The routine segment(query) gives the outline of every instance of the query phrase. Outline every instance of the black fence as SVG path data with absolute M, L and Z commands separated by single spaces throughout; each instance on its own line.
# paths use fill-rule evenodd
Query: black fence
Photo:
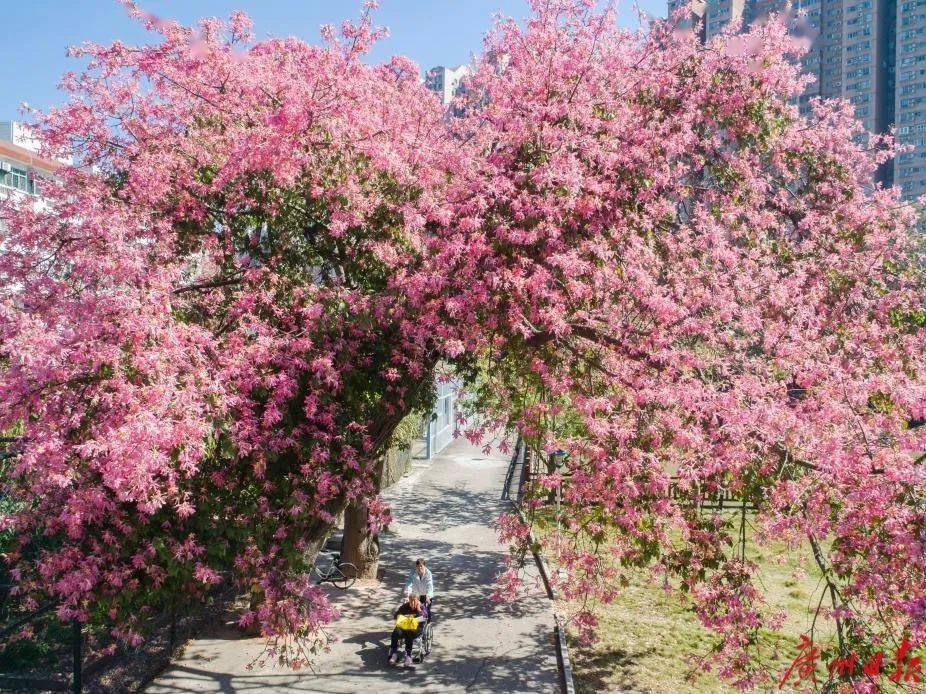
M 674 476 L 670 478 L 669 497 L 678 502 L 697 507 L 701 510 L 720 511 L 746 510 L 755 511 L 757 506 L 750 500 L 744 500 L 743 496 L 722 486 L 697 485 L 691 489 L 682 489 L 680 477 Z M 550 472 L 550 466 L 533 454 L 519 435 L 507 473 L 501 499 L 513 501 L 519 507 L 525 495 L 534 491 L 538 476 Z M 563 475 L 567 485 L 571 473 L 566 469 Z
M 686 502 L 690 505 L 697 506 L 700 510 L 723 511 L 744 510 L 753 511 L 757 510 L 756 505 L 748 500 L 744 500 L 742 495 L 721 486 L 706 488 L 702 485 L 696 486 L 692 489 L 683 491 L 680 487 L 680 479 L 672 476 L 669 488 L 669 497 L 676 501 Z
M 0 631 L 0 643 L 4 644 L 0 657 L 0 690 L 5 691 L 83 691 L 84 663 L 83 659 L 84 639 L 82 625 L 76 621 L 61 625 L 55 622 L 53 605 L 46 605 L 36 610 L 18 615 L 5 623 Z M 28 629 L 34 636 L 17 640 L 15 635 L 23 629 Z
M 201 603 L 179 607 L 167 607 L 140 621 L 139 630 L 145 638 L 143 643 L 134 647 L 112 637 L 107 625 L 88 626 L 75 620 L 63 621 L 58 616 L 56 603 L 49 602 L 36 607 L 26 606 L 15 593 L 7 566 L 0 559 L 0 692 L 108 692 L 137 690 L 167 665 L 178 648 L 204 625 L 225 612 L 238 597 L 235 587 L 219 585 Z M 22 440 L 11 437 L 0 437 L 0 475 L 4 465 L 19 454 Z
M 543 457 L 535 455 L 519 434 L 514 453 L 508 469 L 502 494 L 502 499 L 511 501 L 520 507 L 524 497 L 535 495 L 537 490 L 537 481 L 541 475 L 549 474 L 552 470 L 552 462 L 548 463 Z M 555 503 L 556 496 L 554 491 L 544 491 L 547 503 Z M 571 475 L 570 471 L 563 469 L 564 484 L 568 485 Z
M 15 437 L 0 437 L 0 462 L 14 457 L 19 453 L 18 449 L 19 439 Z
M 168 611 L 145 620 L 140 626 L 144 641 L 135 648 L 112 637 L 105 625 L 91 628 L 75 620 L 63 623 L 58 617 L 53 603 L 28 612 L 12 611 L 0 624 L 0 692 L 68 691 L 78 692 L 136 691 L 168 665 L 180 646 L 199 631 L 203 625 L 225 612 L 237 597 L 236 591 L 225 588 L 216 591 L 200 604 L 176 612 Z M 21 639 L 15 638 L 25 628 L 29 628 L 31 636 Z
M 523 487 L 525 472 L 526 447 L 522 438 L 519 436 L 517 440 L 514 454 L 508 468 L 504 485 L 502 492 L 502 499 L 514 502 L 516 505 L 520 505 L 523 495 L 524 488 Z

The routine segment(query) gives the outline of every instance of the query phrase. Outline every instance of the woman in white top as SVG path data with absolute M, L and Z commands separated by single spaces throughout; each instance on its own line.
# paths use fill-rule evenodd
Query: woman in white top
M 433 578 L 431 571 L 427 567 L 424 559 L 420 558 L 416 560 L 415 566 L 409 576 L 405 588 L 405 596 L 416 595 L 418 596 L 422 604 L 426 607 L 428 615 L 428 621 L 432 621 L 433 617 L 432 610 L 432 605 L 434 593 Z

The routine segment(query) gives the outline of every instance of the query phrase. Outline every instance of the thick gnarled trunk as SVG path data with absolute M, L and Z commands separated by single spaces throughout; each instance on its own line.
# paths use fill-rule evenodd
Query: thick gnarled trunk
M 379 557 L 380 553 L 378 536 L 369 532 L 368 521 L 369 514 L 367 505 L 362 502 L 352 502 L 345 511 L 345 522 L 341 556 L 342 561 L 352 563 L 357 568 L 357 578 L 366 578 L 375 579 L 377 575 Z
M 344 513 L 344 532 L 341 548 L 341 561 L 355 565 L 357 572 L 356 578 L 376 579 L 377 575 L 380 550 L 378 535 L 369 531 L 369 509 L 365 500 L 355 500 L 348 505 Z M 388 442 L 407 412 L 402 415 L 395 415 L 383 421 L 379 428 L 379 440 L 385 450 L 377 457 L 371 473 L 378 491 L 385 486 L 391 485 L 409 469 L 401 467 L 402 453 L 398 450 L 387 446 L 382 442 Z M 422 379 L 419 383 L 418 388 L 427 383 L 428 379 Z
M 346 508 L 344 514 L 344 531 L 341 550 L 341 560 L 354 565 L 357 571 L 356 578 L 376 579 L 377 575 L 380 550 L 378 536 L 369 532 L 369 509 L 365 499 L 352 501 Z M 377 459 L 372 472 L 377 490 L 381 489 L 386 460 L 386 453 Z

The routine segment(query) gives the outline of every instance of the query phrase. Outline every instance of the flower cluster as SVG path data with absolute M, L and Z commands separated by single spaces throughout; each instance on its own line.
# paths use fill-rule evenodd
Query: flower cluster
M 377 465 L 397 424 L 410 410 L 428 407 L 444 339 L 433 330 L 435 305 L 420 299 L 438 279 L 425 253 L 427 227 L 447 218 L 443 171 L 459 156 L 443 131 L 443 110 L 418 81 L 418 69 L 405 58 L 370 67 L 361 59 L 381 32 L 366 13 L 318 46 L 287 38 L 253 42 L 247 17 L 202 21 L 195 29 L 159 19 L 126 2 L 127 9 L 160 40 L 146 47 L 85 45 L 71 50 L 87 68 L 62 80 L 68 103 L 36 118 L 48 154 L 68 152 L 76 161 L 45 187 L 46 206 L 6 199 L 0 212 L 0 431 L 20 427 L 23 453 L 4 471 L 3 490 L 15 512 L 1 521 L 16 536 L 8 555 L 22 599 L 54 598 L 61 616 L 107 621 L 128 641 L 136 642 L 144 614 L 198 599 L 213 586 L 231 580 L 243 589 L 258 585 L 263 602 L 247 615 L 268 637 L 310 637 L 334 616 L 323 596 L 304 578 L 324 537 L 345 506 L 377 495 Z M 371 532 L 389 519 L 385 507 L 374 507 Z M 291 644 L 277 650 L 283 660 L 304 661 Z
M 60 602 L 62 616 L 111 619 L 131 635 L 134 616 L 178 595 L 194 598 L 228 576 L 262 596 L 246 618 L 281 640 L 281 658 L 300 665 L 306 657 L 288 638 L 314 639 L 334 613 L 304 578 L 323 538 L 348 503 L 364 503 L 373 533 L 389 518 L 376 497 L 378 461 L 402 417 L 430 406 L 437 372 L 454 366 L 483 411 L 464 433 L 474 440 L 499 425 L 518 430 L 537 455 L 566 454 L 524 503 L 529 515 L 561 496 L 563 532 L 536 537 L 563 570 L 555 579 L 564 596 L 587 598 L 575 622 L 589 636 L 596 625 L 590 606 L 619 596 L 627 567 L 649 566 L 692 598 L 697 615 L 721 637 L 716 653 L 725 674 L 745 686 L 763 678 L 750 659 L 762 629 L 782 619 L 763 604 L 739 520 L 698 510 L 720 492 L 753 509 L 760 537 L 808 543 L 825 581 L 829 617 L 847 642 L 905 632 L 918 641 L 926 635 L 926 492 L 923 267 L 912 239 L 915 210 L 872 179 L 895 150 L 889 137 L 867 138 L 846 102 L 818 100 L 804 117 L 793 103 L 805 84 L 793 60 L 803 49 L 777 20 L 703 46 L 665 21 L 636 33 L 617 28 L 613 8 L 585 0 L 534 0 L 525 24 L 499 19 L 450 118 L 418 81 L 418 68 L 402 57 L 374 67 L 360 60 L 381 32 L 366 13 L 315 47 L 291 38 L 254 42 L 245 16 L 184 27 L 129 8 L 160 40 L 144 47 L 86 45 L 74 50 L 88 67 L 62 80 L 71 100 L 38 119 L 49 153 L 75 151 L 80 167 L 64 168 L 43 209 L 13 199 L 0 206 L 0 429 L 22 427 L 24 447 L 2 484 L 18 510 L 0 523 L 17 535 L 9 558 L 26 600 L 46 593 Z M 524 553 L 536 540 L 514 516 L 500 522 L 502 538 Z M 500 595 L 518 594 L 517 561 L 503 574 Z
M 763 630 L 782 618 L 762 603 L 755 567 L 745 560 L 745 522 L 756 525 L 760 541 L 806 542 L 825 580 L 825 618 L 833 620 L 846 642 L 873 633 L 895 638 L 904 628 L 920 639 L 926 628 L 926 473 L 924 469 L 926 393 L 922 255 L 915 243 L 915 208 L 872 180 L 895 150 L 889 137 L 868 138 L 844 101 L 816 101 L 805 118 L 795 105 L 805 83 L 794 60 L 805 49 L 774 19 L 741 36 L 721 35 L 704 47 L 666 21 L 636 33 L 617 28 L 613 8 L 579 0 L 536 1 L 527 23 L 502 20 L 489 35 L 454 128 L 485 155 L 453 184 L 457 216 L 442 233 L 442 253 L 454 267 L 456 313 L 489 332 L 462 336 L 468 351 L 486 349 L 495 359 L 481 386 L 482 403 L 505 416 L 549 467 L 524 505 L 529 515 L 561 490 L 563 531 L 540 536 L 546 550 L 561 567 L 560 589 L 588 606 L 618 595 L 628 567 L 649 566 L 689 596 L 703 623 L 721 637 L 715 653 L 725 674 L 746 686 L 770 677 L 750 665 Z M 735 515 L 698 510 L 722 493 L 750 511 Z M 527 535 L 515 518 L 503 525 L 503 539 L 525 546 Z M 569 454 L 564 470 L 557 470 L 550 456 L 561 449 Z

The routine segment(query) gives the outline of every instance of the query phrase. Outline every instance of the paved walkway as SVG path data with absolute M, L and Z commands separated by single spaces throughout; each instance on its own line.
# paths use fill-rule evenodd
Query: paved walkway
M 332 631 L 341 638 L 317 663 L 315 672 L 294 672 L 269 666 L 248 671 L 247 666 L 262 649 L 261 640 L 240 638 L 231 623 L 189 644 L 181 657 L 146 690 L 150 693 L 283 691 L 288 692 L 384 692 L 407 691 L 432 692 L 559 692 L 558 673 L 552 642 L 552 616 L 549 602 L 539 585 L 514 606 L 494 604 L 489 598 L 494 576 L 501 565 L 504 549 L 498 545 L 492 523 L 507 505 L 499 499 L 508 462 L 504 455 L 487 456 L 464 440 L 457 440 L 431 462 L 420 465 L 387 492 L 396 520 L 390 532 L 382 536 L 381 582 L 375 587 L 355 587 L 332 595 L 343 615 Z M 399 603 L 405 578 L 415 557 L 425 557 L 435 577 L 435 647 L 429 659 L 412 669 L 392 668 L 386 664 L 392 610 Z

